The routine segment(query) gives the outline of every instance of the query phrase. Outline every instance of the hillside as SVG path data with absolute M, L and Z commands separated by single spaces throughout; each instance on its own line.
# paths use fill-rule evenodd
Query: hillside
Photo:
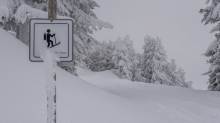
M 219 104 L 220 100 L 220 96 L 219 92 L 201 91 L 190 89 L 160 85 L 133 82 L 126 80 L 122 80 L 116 77 L 111 71 L 99 72 L 94 72 L 78 68 L 79 77 L 74 76 L 59 68 L 57 68 L 57 123 L 219 123 L 220 117 L 220 108 Z M 29 50 L 27 46 L 7 32 L 0 28 L 0 82 L 0 123 L 46 123 L 46 95 L 44 77 L 44 63 L 33 63 L 29 61 Z

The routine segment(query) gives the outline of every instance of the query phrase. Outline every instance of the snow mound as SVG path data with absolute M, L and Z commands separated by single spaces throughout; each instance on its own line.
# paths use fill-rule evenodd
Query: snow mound
M 80 77 L 79 78 L 57 67 L 57 123 L 219 123 L 220 117 L 220 108 L 219 104 L 220 100 L 220 96 L 219 92 L 199 91 L 189 89 L 142 83 L 133 82 L 126 80 L 122 80 L 116 77 L 111 71 L 99 72 L 94 72 L 78 69 Z M 0 57 L 1 55 L 0 64 L 0 123 L 45 123 L 47 120 L 47 97 L 45 87 L 45 82 L 44 63 L 34 63 L 29 61 L 29 51 L 28 47 L 9 33 L 0 28 L 0 37 L 2 37 L 0 41 Z
M 220 108 L 219 104 L 220 100 L 220 96 L 219 92 L 215 92 L 199 90 L 195 90 L 186 88 L 169 86 L 165 85 L 145 83 L 141 82 L 132 82 L 128 80 L 124 80 L 120 79 L 115 75 L 113 75 L 113 71 L 94 72 L 78 68 L 77 72 L 82 79 L 91 83 L 117 96 L 128 100 L 128 102 L 135 102 L 137 105 L 142 107 L 146 116 L 146 123 L 149 119 L 153 120 L 151 122 L 160 123 L 211 123 L 209 122 L 215 123 L 219 123 L 220 117 Z M 154 116 L 158 116 L 158 119 L 154 119 L 154 117 L 148 116 L 149 113 Z

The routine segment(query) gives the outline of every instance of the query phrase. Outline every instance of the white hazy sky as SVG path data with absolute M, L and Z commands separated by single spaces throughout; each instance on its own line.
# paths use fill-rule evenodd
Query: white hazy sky
M 147 35 L 154 37 L 159 37 L 162 41 L 162 43 L 167 53 L 166 53 L 169 59 L 175 59 L 177 66 L 183 68 L 186 73 L 185 77 L 187 81 L 193 81 L 193 88 L 198 89 L 206 90 L 207 86 L 208 76 L 202 76 L 201 74 L 207 71 L 209 66 L 206 62 L 207 58 L 202 55 L 206 50 L 209 45 L 214 39 L 214 33 L 210 34 L 209 32 L 214 25 L 205 25 L 201 23 L 202 16 L 199 12 L 200 8 L 204 8 L 208 5 L 205 4 L 206 0 L 140 0 L 95 0 L 101 7 L 94 10 L 100 20 L 106 21 L 110 23 L 114 26 L 114 29 L 104 29 L 100 31 L 96 31 L 92 36 L 100 42 L 104 41 L 108 41 L 110 39 L 115 41 L 119 35 L 122 39 L 126 34 L 130 35 L 134 45 L 136 52 L 143 53 L 142 47 L 144 43 L 144 37 Z

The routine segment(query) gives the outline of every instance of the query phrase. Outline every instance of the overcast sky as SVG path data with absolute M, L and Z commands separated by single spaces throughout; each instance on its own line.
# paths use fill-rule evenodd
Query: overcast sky
M 107 41 L 110 39 L 115 41 L 119 36 L 123 38 L 129 34 L 133 42 L 136 52 L 143 53 L 144 36 L 148 35 L 154 37 L 158 37 L 162 40 L 162 44 L 167 52 L 168 59 L 175 59 L 177 66 L 183 68 L 186 73 L 185 77 L 187 81 L 193 81 L 193 88 L 198 89 L 206 90 L 207 86 L 208 76 L 202 76 L 201 74 L 207 71 L 209 66 L 206 62 L 207 58 L 201 55 L 205 52 L 209 45 L 214 39 L 214 33 L 209 33 L 211 29 L 214 25 L 205 25 L 201 23 L 202 16 L 199 12 L 200 8 L 204 8 L 208 5 L 205 4 L 206 0 L 140 0 L 95 0 L 101 7 L 94 10 L 100 20 L 106 21 L 110 23 L 114 26 L 114 29 L 103 29 L 99 31 L 94 32 L 93 37 L 99 41 Z

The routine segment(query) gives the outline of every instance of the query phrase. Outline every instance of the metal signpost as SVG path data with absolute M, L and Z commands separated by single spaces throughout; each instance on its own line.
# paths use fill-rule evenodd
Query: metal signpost
M 56 123 L 56 73 L 55 68 L 58 60 L 68 62 L 70 62 L 73 60 L 73 21 L 70 19 L 56 19 L 57 17 L 57 1 L 55 0 L 48 0 L 48 19 L 31 19 L 29 24 L 30 26 L 30 33 L 29 58 L 31 62 L 43 62 L 44 60 L 45 66 L 46 74 L 46 78 L 47 100 L 47 123 Z

